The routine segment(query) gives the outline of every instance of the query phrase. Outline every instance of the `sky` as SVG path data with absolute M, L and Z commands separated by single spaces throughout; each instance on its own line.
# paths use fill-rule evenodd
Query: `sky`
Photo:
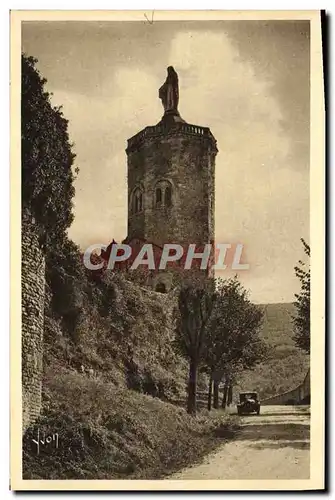
M 53 93 L 53 104 L 63 106 L 63 113 L 69 121 L 69 132 L 80 171 L 75 182 L 74 220 L 68 235 L 83 249 L 93 243 L 109 243 L 112 239 L 121 242 L 127 234 L 127 163 L 125 150 L 128 139 L 145 127 L 159 122 L 164 112 L 157 91 L 165 80 L 167 66 L 173 65 L 179 76 L 179 112 L 186 122 L 210 128 L 217 141 L 216 173 L 215 240 L 220 243 L 242 243 L 244 247 L 244 262 L 249 263 L 249 270 L 240 272 L 239 279 L 249 289 L 252 300 L 259 303 L 291 302 L 300 285 L 293 268 L 304 255 L 300 238 L 309 239 L 309 23 L 305 21 L 156 21 L 152 24 L 145 22 L 25 22 L 22 26 L 22 50 L 37 58 L 39 71 L 48 80 L 47 89 Z

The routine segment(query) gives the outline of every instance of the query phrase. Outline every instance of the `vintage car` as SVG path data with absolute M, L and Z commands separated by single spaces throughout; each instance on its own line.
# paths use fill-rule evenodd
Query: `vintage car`
M 258 416 L 260 413 L 260 403 L 258 399 L 257 393 L 253 391 L 249 391 L 247 392 L 241 392 L 239 395 L 240 402 L 237 405 L 237 411 L 239 415 L 243 414 L 256 413 Z

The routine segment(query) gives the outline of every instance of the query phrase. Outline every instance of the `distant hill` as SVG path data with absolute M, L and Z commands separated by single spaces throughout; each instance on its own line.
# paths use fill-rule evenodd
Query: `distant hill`
M 292 389 L 303 381 L 309 366 L 309 356 L 295 346 L 293 339 L 293 327 L 291 318 L 295 309 L 294 304 L 290 303 L 279 303 L 277 304 L 266 304 L 259 306 L 264 309 L 264 321 L 261 334 L 271 347 L 272 351 L 267 361 L 261 364 L 253 370 L 244 372 L 239 378 L 235 394 L 239 390 L 245 388 L 259 391 L 261 399 Z

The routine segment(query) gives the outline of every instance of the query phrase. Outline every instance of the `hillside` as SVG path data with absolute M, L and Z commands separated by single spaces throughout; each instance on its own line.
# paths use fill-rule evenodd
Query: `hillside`
M 23 478 L 28 479 L 158 479 L 187 465 L 195 462 L 212 449 L 222 444 L 222 439 L 230 438 L 237 428 L 237 418 L 223 413 L 200 414 L 195 417 L 188 415 L 184 409 L 149 396 L 128 389 L 116 388 L 114 384 L 104 382 L 99 379 L 89 379 L 79 373 L 64 373 L 54 375 L 46 381 L 46 399 L 43 413 L 34 427 L 29 428 L 24 437 L 23 456 Z M 40 453 L 36 454 L 36 446 L 33 441 L 37 435 L 37 428 L 47 436 L 57 432 L 59 439 L 59 446 L 41 447 Z
M 172 346 L 173 331 L 172 312 L 175 297 L 161 295 L 144 289 L 125 279 L 120 275 L 111 273 L 98 278 L 93 282 L 77 282 L 70 287 L 71 301 L 61 306 L 61 317 L 56 317 L 54 304 L 45 313 L 44 358 L 44 366 L 47 379 L 51 379 L 52 374 L 67 373 L 78 373 L 112 383 L 117 387 L 131 389 L 167 400 L 185 392 L 185 386 L 187 378 L 187 362 L 176 353 Z
M 291 317 L 295 309 L 292 303 L 280 303 L 274 304 L 261 305 L 264 311 L 264 320 L 261 335 L 267 342 L 271 349 L 268 359 L 253 370 L 244 372 L 239 378 L 236 392 L 245 389 L 254 389 L 258 391 L 262 400 L 263 399 L 294 388 L 302 382 L 309 366 L 309 356 L 295 346 L 293 339 L 293 326 L 291 321 Z

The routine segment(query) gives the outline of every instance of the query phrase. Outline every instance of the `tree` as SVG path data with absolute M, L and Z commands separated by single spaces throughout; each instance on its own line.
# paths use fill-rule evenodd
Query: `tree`
M 214 307 L 210 318 L 207 324 L 203 353 L 205 366 L 209 376 L 208 409 L 211 409 L 212 389 L 214 381 L 214 407 L 218 408 L 218 390 L 219 382 L 224 376 L 226 388 L 223 400 L 231 395 L 231 384 L 236 374 L 242 370 L 251 368 L 264 359 L 267 352 L 266 345 L 259 335 L 259 331 L 263 320 L 263 311 L 251 302 L 246 291 L 236 278 L 225 280 L 218 280 L 215 295 Z
M 210 281 L 202 287 L 191 285 L 181 288 L 178 299 L 178 308 L 176 332 L 175 344 L 177 348 L 189 361 L 189 372 L 188 389 L 187 410 L 189 414 L 196 414 L 196 398 L 198 369 L 202 356 L 206 331 L 206 327 L 212 311 L 215 297 Z
M 53 107 L 50 100 L 50 95 L 45 89 L 46 79 L 42 77 L 36 67 L 37 59 L 23 55 L 21 61 L 22 66 L 21 123 L 22 169 L 22 205 L 30 210 L 46 238 L 45 242 L 47 246 L 65 235 L 65 231 L 71 224 L 73 219 L 72 208 L 72 201 L 75 191 L 73 186 L 74 174 L 72 168 L 75 156 L 69 141 L 68 128 L 68 121 L 64 118 L 61 108 Z
M 308 353 L 310 352 L 310 266 L 300 260 L 299 259 L 298 266 L 294 267 L 295 273 L 301 284 L 301 290 L 299 294 L 295 294 L 296 300 L 295 304 L 296 312 L 295 316 L 293 317 L 294 329 L 294 340 L 297 346 Z M 309 259 L 310 256 L 310 248 L 303 238 L 300 238 L 304 248 L 304 252 Z

